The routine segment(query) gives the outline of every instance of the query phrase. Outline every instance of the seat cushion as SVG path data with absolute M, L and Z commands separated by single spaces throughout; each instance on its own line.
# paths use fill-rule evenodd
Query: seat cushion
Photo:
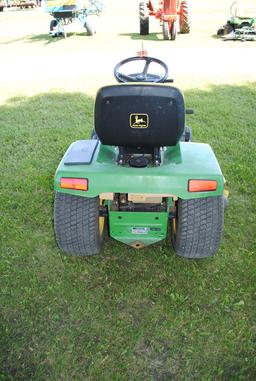
M 100 89 L 97 94 L 95 105 L 95 130 L 102 144 L 109 145 L 133 147 L 151 147 L 172 146 L 176 145 L 184 130 L 185 116 L 185 108 L 183 96 L 179 89 L 168 85 L 150 84 L 118 84 L 120 85 L 107 86 Z

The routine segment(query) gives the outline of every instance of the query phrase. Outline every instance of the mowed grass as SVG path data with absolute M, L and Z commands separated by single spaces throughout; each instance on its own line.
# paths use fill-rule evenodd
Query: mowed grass
M 39 38 L 23 44 L 21 27 L 21 39 L 5 46 L 5 51 L 14 61 L 17 67 L 23 51 L 32 57 L 34 53 L 45 55 L 45 71 L 40 67 L 36 78 L 34 72 L 23 81 L 4 81 L 3 101 L 0 106 L 1 174 L 0 207 L 1 212 L 0 235 L 1 245 L 0 276 L 0 381 L 48 380 L 65 381 L 138 381 L 178 381 L 189 380 L 211 381 L 256 380 L 256 299 L 255 230 L 256 195 L 255 164 L 256 160 L 255 143 L 256 135 L 255 82 L 249 82 L 218 85 L 194 81 L 194 86 L 186 87 L 185 94 L 187 106 L 194 109 L 195 115 L 187 117 L 187 122 L 193 129 L 193 140 L 210 144 L 214 150 L 226 179 L 230 197 L 229 205 L 225 213 L 225 227 L 221 246 L 216 257 L 200 261 L 184 260 L 175 256 L 169 240 L 138 251 L 107 238 L 100 255 L 90 258 L 76 258 L 62 254 L 56 246 L 53 228 L 53 179 L 56 168 L 67 147 L 75 140 L 89 138 L 93 125 L 93 91 L 81 90 L 83 84 L 78 82 L 65 87 L 65 78 L 60 82 L 46 76 L 47 71 L 53 70 L 64 43 L 71 49 L 73 39 L 72 55 L 79 58 L 79 37 L 71 36 L 67 42 L 60 40 L 53 43 L 56 47 L 56 56 L 50 43 L 45 47 Z M 81 77 L 88 75 L 88 81 L 99 73 L 83 72 Z M 66 87 L 79 89 L 70 91 Z
M 196 141 L 209 142 L 215 150 L 226 178 L 230 195 L 230 203 L 225 215 L 225 230 L 221 247 L 216 257 L 200 261 L 183 260 L 176 257 L 168 241 L 138 251 L 108 239 L 100 255 L 92 258 L 75 258 L 63 255 L 56 246 L 52 224 L 53 190 L 53 175 L 61 156 L 73 140 L 90 137 L 93 115 L 93 99 L 81 93 L 62 93 L 40 94 L 34 97 L 10 99 L 0 110 L 2 124 L 1 133 L 2 182 L 1 193 L 1 325 L 0 345 L 1 351 L 1 380 L 252 380 L 256 378 L 255 343 L 255 181 L 254 164 L 256 159 L 255 148 L 255 116 L 254 101 L 256 94 L 254 86 L 249 85 L 212 87 L 207 90 L 191 90 L 186 92 L 187 103 L 197 111 L 189 120 Z

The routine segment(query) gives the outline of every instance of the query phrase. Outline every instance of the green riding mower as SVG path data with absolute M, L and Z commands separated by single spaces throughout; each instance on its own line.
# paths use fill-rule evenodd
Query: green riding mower
M 230 10 L 231 16 L 227 23 L 217 31 L 217 35 L 222 37 L 225 40 L 229 40 L 252 41 L 256 41 L 256 17 L 249 17 L 245 15 L 239 15 L 238 0 L 231 4 Z
M 71 144 L 58 166 L 54 181 L 55 196 L 54 207 L 54 224 L 57 243 L 63 252 L 76 255 L 87 256 L 99 253 L 106 233 L 112 238 L 137 249 L 168 239 L 179 256 L 189 258 L 201 258 L 213 256 L 219 248 L 223 226 L 225 198 L 224 193 L 224 178 L 214 152 L 208 144 L 191 142 L 191 129 L 185 126 L 185 114 L 194 112 L 186 109 L 182 91 L 170 84 L 172 80 L 168 79 L 168 69 L 165 63 L 158 59 L 142 55 L 138 57 L 130 57 L 117 64 L 113 72 L 119 84 L 102 87 L 96 95 L 94 115 L 96 123 L 90 140 L 78 140 Z

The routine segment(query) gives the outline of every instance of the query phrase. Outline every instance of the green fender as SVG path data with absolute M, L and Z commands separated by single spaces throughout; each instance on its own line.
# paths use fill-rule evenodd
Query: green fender
M 100 142 L 94 144 L 93 148 L 89 154 L 90 158 L 86 164 L 81 160 L 76 160 L 76 156 L 86 154 L 86 147 L 95 141 L 92 140 L 76 141 L 67 150 L 57 169 L 54 180 L 54 191 L 77 195 L 85 197 L 94 197 L 104 193 L 126 193 L 162 195 L 166 197 L 189 199 L 222 195 L 224 192 L 224 178 L 217 160 L 210 146 L 202 143 L 180 142 L 174 147 L 166 147 L 162 152 L 162 161 L 161 165 L 156 167 L 150 166 L 143 168 L 134 168 L 127 166 L 116 165 L 117 150 L 115 147 L 102 145 Z M 216 191 L 198 192 L 188 192 L 188 181 L 191 179 L 216 180 L 218 185 Z M 84 178 L 88 179 L 88 190 L 84 191 L 67 189 L 60 188 L 60 179 L 64 177 L 79 178 Z

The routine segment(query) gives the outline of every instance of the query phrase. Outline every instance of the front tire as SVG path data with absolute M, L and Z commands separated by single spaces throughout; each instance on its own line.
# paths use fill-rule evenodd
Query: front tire
M 178 199 L 176 217 L 172 222 L 172 243 L 177 255 L 186 258 L 205 258 L 215 255 L 219 247 L 223 228 L 224 218 L 224 201 L 223 196 L 215 196 L 211 197 L 186 200 Z
M 169 22 L 167 21 L 163 21 L 162 27 L 163 33 L 163 39 L 166 40 L 170 40 L 170 35 Z
M 140 31 L 140 35 L 148 35 L 149 33 L 149 14 L 147 4 L 146 2 L 141 2 L 139 5 L 139 13 Z
M 54 204 L 54 225 L 57 244 L 62 251 L 69 254 L 84 256 L 90 256 L 99 253 L 101 246 L 104 228 L 104 222 L 103 217 L 99 217 L 99 197 L 89 198 L 56 192 Z
M 178 22 L 174 21 L 172 23 L 170 36 L 171 40 L 175 40 L 177 35 L 177 23 Z

